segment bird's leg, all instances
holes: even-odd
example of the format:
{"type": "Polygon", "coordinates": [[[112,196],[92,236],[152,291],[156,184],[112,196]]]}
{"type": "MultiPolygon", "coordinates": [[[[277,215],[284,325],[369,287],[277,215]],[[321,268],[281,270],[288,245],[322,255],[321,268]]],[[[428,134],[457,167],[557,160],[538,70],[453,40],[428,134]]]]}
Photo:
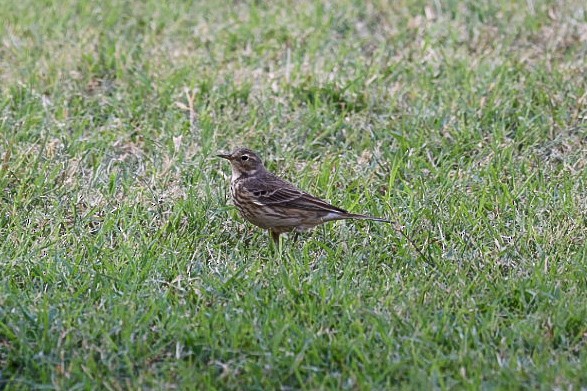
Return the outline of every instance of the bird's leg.
{"type": "Polygon", "coordinates": [[[270,235],[275,244],[279,245],[279,239],[280,233],[273,230],[269,230],[270,235]]]}
{"type": "Polygon", "coordinates": [[[281,248],[280,237],[280,233],[270,229],[269,232],[272,239],[274,245],[274,249],[276,250],[280,258],[281,256],[281,248]]]}

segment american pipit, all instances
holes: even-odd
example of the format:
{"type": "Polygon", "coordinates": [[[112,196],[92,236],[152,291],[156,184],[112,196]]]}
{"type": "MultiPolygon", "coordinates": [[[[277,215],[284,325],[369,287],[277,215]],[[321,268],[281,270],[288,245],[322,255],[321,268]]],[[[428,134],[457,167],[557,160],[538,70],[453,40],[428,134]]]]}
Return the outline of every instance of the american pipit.
{"type": "Polygon", "coordinates": [[[288,182],[267,171],[258,155],[249,149],[239,148],[228,154],[220,154],[216,156],[229,160],[232,166],[231,193],[234,204],[244,218],[253,224],[269,231],[273,240],[278,243],[280,234],[292,231],[304,231],[329,221],[349,219],[360,219],[392,223],[388,220],[360,214],[354,214],[330,204],[305,192],[288,182]]]}

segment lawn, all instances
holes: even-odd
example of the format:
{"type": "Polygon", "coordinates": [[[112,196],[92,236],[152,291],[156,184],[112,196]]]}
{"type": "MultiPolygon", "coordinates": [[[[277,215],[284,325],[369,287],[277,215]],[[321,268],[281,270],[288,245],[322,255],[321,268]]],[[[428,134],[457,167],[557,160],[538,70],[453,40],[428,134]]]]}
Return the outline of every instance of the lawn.
{"type": "Polygon", "coordinates": [[[182,1],[0,0],[0,389],[533,389],[579,389],[587,386],[587,6],[581,0],[471,1],[182,1]],[[229,198],[230,168],[214,154],[245,145],[259,153],[270,170],[346,210],[394,219],[394,225],[362,221],[329,223],[299,237],[285,236],[280,250],[272,247],[267,233],[242,220],[229,198]]]}

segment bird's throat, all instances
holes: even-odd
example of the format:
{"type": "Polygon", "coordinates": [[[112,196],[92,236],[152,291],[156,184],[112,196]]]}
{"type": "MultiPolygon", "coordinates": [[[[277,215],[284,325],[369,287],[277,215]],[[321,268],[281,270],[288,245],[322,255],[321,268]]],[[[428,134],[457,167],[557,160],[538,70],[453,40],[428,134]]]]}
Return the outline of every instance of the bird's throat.
{"type": "Polygon", "coordinates": [[[257,169],[250,171],[244,172],[238,169],[233,167],[232,169],[232,173],[231,180],[232,182],[240,180],[249,177],[254,176],[258,171],[258,169],[257,169]]]}

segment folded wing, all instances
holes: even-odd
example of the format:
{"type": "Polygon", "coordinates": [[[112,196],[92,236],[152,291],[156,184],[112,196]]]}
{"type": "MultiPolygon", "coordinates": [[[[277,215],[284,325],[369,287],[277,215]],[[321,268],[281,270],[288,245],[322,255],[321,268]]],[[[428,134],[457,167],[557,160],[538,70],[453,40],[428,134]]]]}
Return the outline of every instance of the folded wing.
{"type": "Polygon", "coordinates": [[[334,206],[322,200],[300,190],[292,186],[285,186],[279,187],[267,186],[258,183],[251,187],[247,186],[247,188],[253,196],[255,200],[254,202],[260,205],[272,206],[327,213],[346,214],[349,213],[343,209],[334,206]]]}

